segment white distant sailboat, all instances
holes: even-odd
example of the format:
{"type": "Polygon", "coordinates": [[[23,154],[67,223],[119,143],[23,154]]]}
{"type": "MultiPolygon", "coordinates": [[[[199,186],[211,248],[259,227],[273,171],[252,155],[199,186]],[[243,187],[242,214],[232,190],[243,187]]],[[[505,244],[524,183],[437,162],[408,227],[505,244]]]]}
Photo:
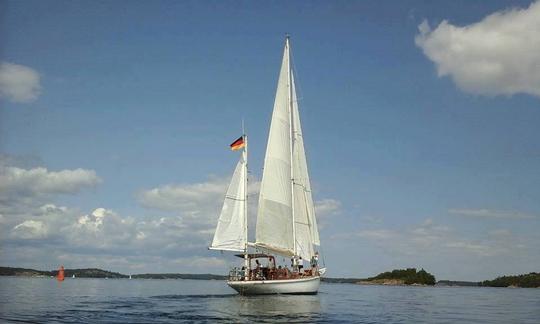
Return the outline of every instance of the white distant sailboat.
{"type": "Polygon", "coordinates": [[[229,275],[228,285],[243,295],[264,294],[316,294],[320,284],[320,276],[327,270],[318,268],[318,253],[314,248],[320,244],[304,147],[293,72],[290,61],[290,40],[287,35],[275,99],[264,164],[264,168],[259,198],[255,243],[248,242],[247,201],[247,138],[245,134],[231,145],[232,150],[242,148],[242,153],[227,191],[224,204],[210,249],[243,252],[237,255],[244,258],[244,266],[240,269],[234,268],[229,275]],[[291,258],[292,268],[277,266],[274,255],[291,258]],[[249,246],[265,253],[248,253],[249,246]],[[309,269],[303,269],[304,260],[312,264],[309,269]],[[265,267],[258,261],[266,262],[265,267]]]}

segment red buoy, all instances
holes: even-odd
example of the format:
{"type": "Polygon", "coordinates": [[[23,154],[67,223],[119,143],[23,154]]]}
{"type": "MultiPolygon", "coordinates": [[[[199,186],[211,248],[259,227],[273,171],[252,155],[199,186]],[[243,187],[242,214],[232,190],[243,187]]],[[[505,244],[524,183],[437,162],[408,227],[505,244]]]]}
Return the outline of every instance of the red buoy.
{"type": "Polygon", "coordinates": [[[61,265],[58,271],[57,278],[58,281],[64,281],[64,267],[62,266],[61,265]]]}

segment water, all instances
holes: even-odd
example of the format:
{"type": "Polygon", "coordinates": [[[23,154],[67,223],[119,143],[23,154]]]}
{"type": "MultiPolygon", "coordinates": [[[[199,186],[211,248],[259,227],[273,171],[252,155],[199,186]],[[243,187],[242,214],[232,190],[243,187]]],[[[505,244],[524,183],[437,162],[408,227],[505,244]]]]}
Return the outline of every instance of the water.
{"type": "Polygon", "coordinates": [[[34,278],[0,277],[0,322],[17,323],[71,323],[75,322],[96,323],[174,323],[178,322],[239,323],[259,322],[320,323],[473,323],[540,323],[540,289],[477,288],[473,287],[410,287],[364,286],[349,284],[322,284],[319,294],[314,296],[274,296],[244,297],[236,295],[223,281],[181,280],[73,279],[69,278],[60,283],[51,278],[34,278]]]}

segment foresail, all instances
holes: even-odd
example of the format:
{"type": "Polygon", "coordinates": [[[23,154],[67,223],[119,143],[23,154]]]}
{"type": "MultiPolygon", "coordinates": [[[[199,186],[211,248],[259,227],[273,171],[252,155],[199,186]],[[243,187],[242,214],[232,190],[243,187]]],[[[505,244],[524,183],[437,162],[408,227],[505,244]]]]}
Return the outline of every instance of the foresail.
{"type": "Polygon", "coordinates": [[[292,97],[293,99],[292,105],[293,125],[293,162],[294,184],[294,195],[295,199],[294,203],[295,221],[297,248],[297,254],[308,261],[314,254],[313,245],[320,245],[319,236],[315,215],[307,164],[299,113],[293,73],[291,70],[292,97]]]}
{"type": "Polygon", "coordinates": [[[256,245],[264,246],[281,254],[294,254],[294,249],[292,219],[291,169],[290,122],[288,86],[289,61],[288,44],[286,44],[281,68],[278,83],[269,134],[265,158],[259,199],[256,232],[256,245]]]}
{"type": "Polygon", "coordinates": [[[236,167],[226,194],[222,210],[218,222],[215,234],[210,249],[233,251],[244,251],[247,242],[245,225],[246,213],[244,206],[245,198],[245,184],[246,176],[245,157],[243,153],[236,167]]]}

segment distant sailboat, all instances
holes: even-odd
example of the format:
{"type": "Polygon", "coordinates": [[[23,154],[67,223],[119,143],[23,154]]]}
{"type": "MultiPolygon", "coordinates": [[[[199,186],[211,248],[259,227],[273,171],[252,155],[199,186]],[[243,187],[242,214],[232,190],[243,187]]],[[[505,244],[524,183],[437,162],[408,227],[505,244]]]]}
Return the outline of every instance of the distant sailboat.
{"type": "Polygon", "coordinates": [[[247,163],[248,151],[247,138],[245,134],[231,145],[233,149],[241,147],[243,150],[232,177],[210,249],[243,252],[237,255],[244,258],[244,267],[232,270],[229,277],[228,285],[243,295],[264,294],[316,294],[320,284],[320,277],[324,270],[318,268],[318,253],[314,248],[320,244],[311,190],[300,120],[293,72],[290,57],[290,40],[287,35],[271,122],[259,198],[255,243],[248,242],[247,203],[247,163]],[[291,258],[292,269],[277,267],[275,255],[291,258]],[[248,247],[252,247],[265,253],[248,253],[248,247]],[[302,270],[304,261],[310,262],[311,269],[302,270]],[[262,266],[259,261],[266,262],[267,266],[262,266]],[[255,266],[251,263],[255,260],[255,266]]]}
{"type": "Polygon", "coordinates": [[[75,274],[73,274],[72,277],[74,280],[76,278],[75,274]]]}
{"type": "Polygon", "coordinates": [[[129,279],[132,279],[132,275],[129,275],[129,279]]]}

